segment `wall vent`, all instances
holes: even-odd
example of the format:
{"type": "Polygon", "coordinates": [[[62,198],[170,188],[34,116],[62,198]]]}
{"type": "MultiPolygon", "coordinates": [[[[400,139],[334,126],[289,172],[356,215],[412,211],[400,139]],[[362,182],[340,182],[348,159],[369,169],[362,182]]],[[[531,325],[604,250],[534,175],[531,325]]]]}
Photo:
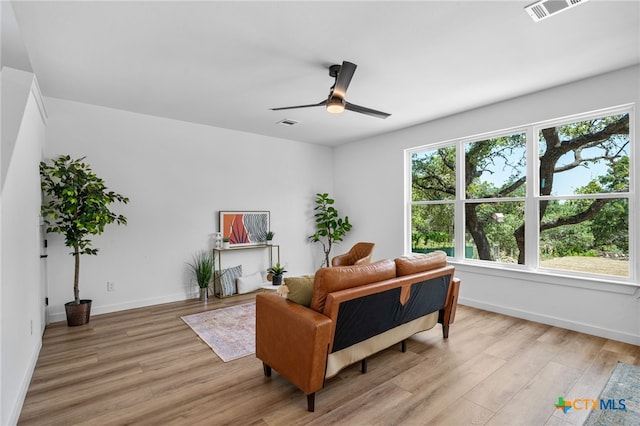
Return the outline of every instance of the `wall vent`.
{"type": "Polygon", "coordinates": [[[538,22],[549,17],[583,3],[589,0],[541,0],[525,7],[525,9],[531,18],[536,22],[538,22]]]}

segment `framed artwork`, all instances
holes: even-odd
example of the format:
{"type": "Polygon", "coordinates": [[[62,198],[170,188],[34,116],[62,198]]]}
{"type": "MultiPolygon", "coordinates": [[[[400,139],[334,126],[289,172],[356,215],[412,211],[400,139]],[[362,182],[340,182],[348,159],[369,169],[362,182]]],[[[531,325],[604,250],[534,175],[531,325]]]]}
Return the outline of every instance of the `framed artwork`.
{"type": "Polygon", "coordinates": [[[265,244],[266,240],[266,235],[270,228],[270,211],[220,211],[220,230],[223,238],[229,238],[230,246],[241,246],[265,244]]]}

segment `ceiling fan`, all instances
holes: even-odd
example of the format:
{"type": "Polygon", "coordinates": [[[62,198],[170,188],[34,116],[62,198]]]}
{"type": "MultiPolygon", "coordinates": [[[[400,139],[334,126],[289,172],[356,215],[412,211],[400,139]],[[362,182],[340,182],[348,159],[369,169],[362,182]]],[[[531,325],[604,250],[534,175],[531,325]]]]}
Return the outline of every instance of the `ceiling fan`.
{"type": "Polygon", "coordinates": [[[342,113],[345,109],[351,111],[379,118],[385,119],[391,115],[387,113],[350,103],[345,100],[347,89],[355,72],[357,65],[347,61],[343,61],[342,65],[331,65],[329,68],[329,75],[335,78],[335,83],[330,89],[329,96],[324,100],[318,103],[292,106],[275,108],[270,109],[274,111],[314,107],[325,106],[328,112],[336,114],[342,113]]]}

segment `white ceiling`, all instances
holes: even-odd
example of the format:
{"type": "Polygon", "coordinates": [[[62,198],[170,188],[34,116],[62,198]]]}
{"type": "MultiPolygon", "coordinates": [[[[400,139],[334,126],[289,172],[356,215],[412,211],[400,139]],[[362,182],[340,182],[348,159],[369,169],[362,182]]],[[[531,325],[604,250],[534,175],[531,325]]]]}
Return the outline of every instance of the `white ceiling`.
{"type": "Polygon", "coordinates": [[[523,9],[532,1],[476,1],[278,1],[162,1],[56,2],[12,1],[13,8],[31,64],[44,95],[153,115],[311,143],[335,145],[383,133],[524,94],[640,63],[640,1],[592,0],[535,24],[523,9]],[[330,115],[322,107],[284,111],[270,111],[274,107],[319,102],[325,99],[334,80],[328,76],[328,66],[347,60],[359,65],[346,95],[350,102],[393,114],[384,120],[347,111],[340,115],[330,115]],[[285,118],[301,122],[291,127],[276,124],[285,118]]]}

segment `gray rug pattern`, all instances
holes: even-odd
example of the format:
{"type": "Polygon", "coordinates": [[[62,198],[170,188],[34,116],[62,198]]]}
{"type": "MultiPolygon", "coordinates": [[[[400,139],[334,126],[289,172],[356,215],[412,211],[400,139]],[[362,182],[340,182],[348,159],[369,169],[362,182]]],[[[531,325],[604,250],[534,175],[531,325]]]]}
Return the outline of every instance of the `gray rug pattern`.
{"type": "Polygon", "coordinates": [[[585,426],[597,426],[604,425],[609,426],[628,425],[632,426],[640,425],[640,367],[624,363],[619,362],[612,373],[607,383],[600,394],[599,399],[611,402],[613,401],[614,405],[609,404],[609,408],[614,406],[619,409],[603,409],[591,411],[589,415],[583,424],[585,426]]]}

